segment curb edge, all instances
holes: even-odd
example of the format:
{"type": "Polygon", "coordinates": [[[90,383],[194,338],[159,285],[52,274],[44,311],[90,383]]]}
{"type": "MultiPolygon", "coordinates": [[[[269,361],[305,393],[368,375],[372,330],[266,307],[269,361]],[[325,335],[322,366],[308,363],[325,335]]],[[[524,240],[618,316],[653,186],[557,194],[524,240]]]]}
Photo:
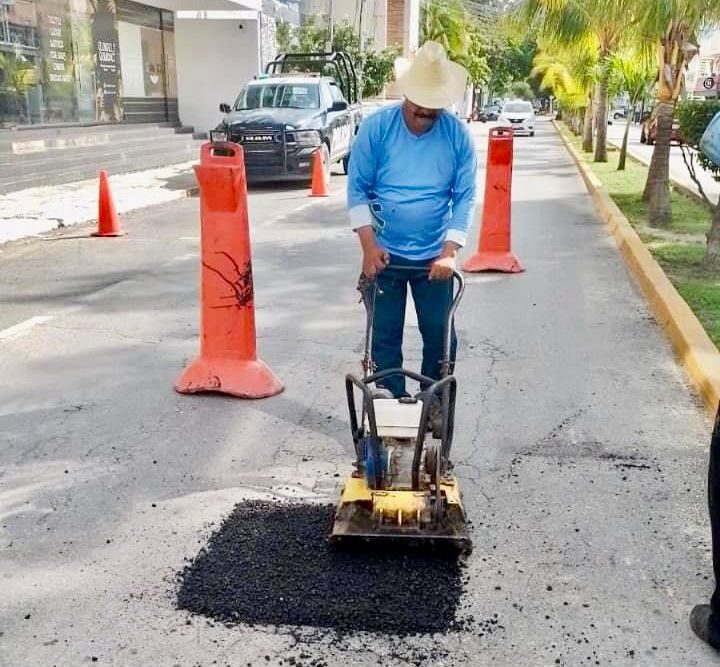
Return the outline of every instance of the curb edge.
{"type": "Polygon", "coordinates": [[[600,217],[613,237],[626,263],[646,298],[658,323],[671,341],[678,357],[686,369],[692,382],[702,397],[710,415],[715,416],[720,400],[720,353],[707,334],[699,320],[678,292],[630,223],[612,199],[584,159],[568,141],[558,126],[557,121],[553,120],[553,125],[561,140],[576,164],[598,211],[600,217]]]}

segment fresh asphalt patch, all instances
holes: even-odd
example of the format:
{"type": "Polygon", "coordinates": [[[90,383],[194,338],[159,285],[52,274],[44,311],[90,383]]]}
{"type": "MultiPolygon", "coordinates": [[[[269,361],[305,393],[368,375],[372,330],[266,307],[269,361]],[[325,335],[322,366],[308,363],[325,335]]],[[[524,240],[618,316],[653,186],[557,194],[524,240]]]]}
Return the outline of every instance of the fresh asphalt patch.
{"type": "MultiPolygon", "coordinates": [[[[327,541],[333,518],[333,506],[327,505],[249,501],[238,504],[202,550],[178,575],[177,607],[228,624],[303,626],[332,629],[341,633],[369,631],[397,635],[441,633],[457,629],[469,620],[457,619],[464,577],[462,560],[444,550],[373,545],[333,547],[327,541]]],[[[488,629],[498,621],[493,618],[488,629]]]]}

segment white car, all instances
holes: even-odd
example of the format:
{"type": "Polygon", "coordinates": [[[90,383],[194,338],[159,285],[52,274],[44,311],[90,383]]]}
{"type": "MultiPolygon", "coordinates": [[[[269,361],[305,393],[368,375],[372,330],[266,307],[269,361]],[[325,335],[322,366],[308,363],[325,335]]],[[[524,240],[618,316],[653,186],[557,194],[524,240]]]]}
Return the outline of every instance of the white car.
{"type": "Polygon", "coordinates": [[[532,137],[535,133],[535,113],[531,103],[523,100],[515,100],[505,103],[498,119],[498,123],[503,126],[512,128],[515,134],[527,134],[532,137]]]}

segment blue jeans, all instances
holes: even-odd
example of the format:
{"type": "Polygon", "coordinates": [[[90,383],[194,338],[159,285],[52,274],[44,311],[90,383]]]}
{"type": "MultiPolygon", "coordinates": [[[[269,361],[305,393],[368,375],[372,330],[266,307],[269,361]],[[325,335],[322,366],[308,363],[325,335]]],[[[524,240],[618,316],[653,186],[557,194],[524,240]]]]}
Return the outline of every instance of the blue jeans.
{"type": "MultiPolygon", "coordinates": [[[[391,255],[390,265],[377,276],[378,292],[375,301],[372,354],[377,371],[403,367],[402,345],[408,283],[411,290],[416,310],[419,328],[423,342],[423,357],[421,374],[436,380],[440,378],[446,319],[452,301],[453,281],[429,281],[429,270],[430,260],[413,261],[391,255]],[[410,267],[417,270],[400,269],[399,266],[410,267]]],[[[397,397],[408,396],[403,375],[393,375],[379,383],[397,397]]],[[[457,341],[453,324],[450,351],[451,373],[456,355],[457,341]]]]}

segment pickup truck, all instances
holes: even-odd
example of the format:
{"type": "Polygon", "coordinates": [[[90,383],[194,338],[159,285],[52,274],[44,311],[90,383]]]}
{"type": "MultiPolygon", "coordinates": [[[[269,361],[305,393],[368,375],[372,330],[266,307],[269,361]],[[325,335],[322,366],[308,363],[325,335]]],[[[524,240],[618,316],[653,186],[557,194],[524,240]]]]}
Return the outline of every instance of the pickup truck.
{"type": "Polygon", "coordinates": [[[345,53],[330,54],[283,54],[267,66],[266,73],[255,78],[243,88],[233,106],[221,103],[220,110],[226,115],[219,126],[211,132],[211,141],[230,141],[242,145],[248,182],[278,180],[311,180],[313,154],[319,150],[327,177],[333,163],[342,162],[345,170],[354,138],[362,118],[362,109],[357,92],[357,81],[351,61],[345,53]]]}

